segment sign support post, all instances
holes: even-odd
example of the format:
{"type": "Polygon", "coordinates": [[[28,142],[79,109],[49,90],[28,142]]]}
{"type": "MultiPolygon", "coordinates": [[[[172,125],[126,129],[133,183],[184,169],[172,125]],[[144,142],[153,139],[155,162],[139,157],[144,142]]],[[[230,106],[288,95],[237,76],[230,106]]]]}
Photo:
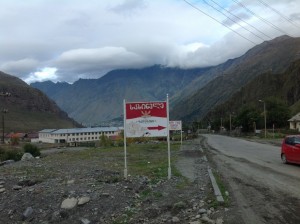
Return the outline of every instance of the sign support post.
{"type": "Polygon", "coordinates": [[[169,98],[167,93],[167,104],[166,102],[167,108],[167,125],[168,123],[167,128],[167,136],[168,152],[168,179],[171,179],[171,162],[170,147],[170,130],[168,129],[170,129],[169,125],[170,127],[169,122],[169,98]]]}
{"type": "Polygon", "coordinates": [[[183,136],[182,131],[183,133],[182,129],[180,130],[181,136],[181,147],[182,145],[182,138],[183,136]]]}
{"type": "Polygon", "coordinates": [[[126,131],[126,102],[124,98],[123,102],[124,112],[124,178],[127,179],[128,172],[127,171],[127,149],[126,136],[127,138],[126,131]]]}

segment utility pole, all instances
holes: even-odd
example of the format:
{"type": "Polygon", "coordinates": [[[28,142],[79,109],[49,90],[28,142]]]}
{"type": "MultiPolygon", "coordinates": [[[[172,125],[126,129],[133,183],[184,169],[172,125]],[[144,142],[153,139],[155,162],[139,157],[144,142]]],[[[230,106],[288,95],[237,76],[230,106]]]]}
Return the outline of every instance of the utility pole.
{"type": "Polygon", "coordinates": [[[265,128],[264,133],[266,139],[267,134],[266,133],[267,130],[266,125],[266,108],[265,101],[261,100],[258,101],[261,102],[264,104],[264,122],[265,128]]]}
{"type": "MultiPolygon", "coordinates": [[[[5,127],[5,118],[4,114],[8,113],[8,109],[4,108],[2,110],[2,142],[4,145],[5,141],[4,143],[5,127]]],[[[11,93],[5,92],[0,92],[0,96],[6,97],[10,97],[11,95],[11,93]]]]}

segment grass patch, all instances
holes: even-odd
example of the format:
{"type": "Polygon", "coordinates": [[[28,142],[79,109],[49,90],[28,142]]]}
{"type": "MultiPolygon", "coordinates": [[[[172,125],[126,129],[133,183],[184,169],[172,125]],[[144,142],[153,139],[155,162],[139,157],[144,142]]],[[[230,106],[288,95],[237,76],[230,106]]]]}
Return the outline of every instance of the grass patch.
{"type": "Polygon", "coordinates": [[[229,195],[225,193],[229,191],[226,190],[226,187],[223,181],[222,182],[222,178],[219,173],[213,171],[213,174],[215,178],[217,184],[223,197],[224,201],[224,203],[221,203],[216,200],[213,200],[213,202],[211,204],[212,207],[216,208],[221,204],[226,207],[228,207],[230,202],[229,197],[229,195]]]}
{"type": "MultiPolygon", "coordinates": [[[[41,159],[41,167],[40,165],[29,167],[25,166],[15,167],[5,166],[1,167],[1,172],[8,174],[12,172],[18,175],[24,175],[29,177],[40,176],[44,179],[49,178],[54,178],[64,173],[71,176],[76,175],[77,170],[86,170],[87,172],[93,167],[99,167],[99,169],[104,169],[119,172],[119,176],[113,176],[107,181],[112,182],[118,182],[123,178],[124,162],[124,147],[109,147],[103,148],[89,148],[85,150],[77,151],[68,151],[68,148],[63,152],[51,154],[46,156],[41,159]]],[[[127,156],[128,174],[132,176],[137,176],[139,175],[148,177],[151,183],[155,184],[163,179],[167,179],[168,175],[168,153],[166,141],[161,143],[132,144],[127,147],[127,156]]],[[[171,144],[171,154],[172,176],[178,176],[182,175],[175,169],[175,163],[180,144],[171,144]]]]}

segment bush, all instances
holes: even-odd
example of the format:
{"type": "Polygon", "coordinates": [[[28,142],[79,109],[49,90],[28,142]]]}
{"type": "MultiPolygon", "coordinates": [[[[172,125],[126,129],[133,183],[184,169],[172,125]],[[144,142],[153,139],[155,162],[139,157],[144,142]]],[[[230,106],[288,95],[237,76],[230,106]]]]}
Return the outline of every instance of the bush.
{"type": "Polygon", "coordinates": [[[100,138],[100,146],[103,147],[113,146],[113,144],[111,140],[105,135],[104,136],[103,132],[100,138]]]}
{"type": "Polygon", "coordinates": [[[0,161],[4,161],[5,159],[5,151],[1,146],[0,148],[0,161]]]}
{"type": "Polygon", "coordinates": [[[23,151],[19,149],[6,149],[0,148],[0,161],[11,160],[17,161],[21,160],[21,159],[23,155],[23,151]]]}
{"type": "Polygon", "coordinates": [[[33,156],[36,157],[41,155],[40,150],[40,149],[36,146],[32,144],[29,143],[25,144],[23,148],[25,153],[29,153],[33,156]]]}

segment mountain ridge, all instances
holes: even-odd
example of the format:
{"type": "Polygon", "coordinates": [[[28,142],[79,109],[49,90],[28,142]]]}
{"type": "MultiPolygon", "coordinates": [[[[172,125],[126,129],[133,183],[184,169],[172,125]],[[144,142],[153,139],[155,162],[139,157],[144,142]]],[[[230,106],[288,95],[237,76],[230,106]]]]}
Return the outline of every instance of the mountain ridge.
{"type": "Polygon", "coordinates": [[[120,69],[109,72],[104,76],[98,79],[88,80],[81,79],[70,85],[63,87],[59,83],[60,88],[53,92],[46,91],[42,83],[35,83],[31,84],[34,88],[44,89],[46,94],[51,98],[71,116],[78,121],[87,124],[96,124],[101,121],[110,120],[122,116],[122,109],[123,99],[131,101],[137,101],[164,100],[168,93],[170,98],[170,115],[171,119],[181,119],[187,121],[204,118],[208,112],[218,105],[226,101],[236,92],[253,79],[263,73],[270,71],[274,73],[282,73],[294,61],[300,57],[300,38],[294,38],[287,36],[281,36],[269,41],[266,41],[252,48],[238,58],[230,59],[219,65],[210,67],[190,69],[170,68],[158,65],[153,66],[141,69],[120,69]]]}
{"type": "Polygon", "coordinates": [[[75,121],[69,118],[66,112],[62,111],[53,100],[51,100],[41,91],[33,88],[17,77],[10,75],[0,71],[0,92],[10,93],[10,97],[0,96],[0,100],[1,110],[8,109],[8,113],[4,113],[5,123],[5,132],[16,131],[14,132],[23,131],[36,131],[47,128],[54,128],[71,127],[79,125],[75,121]]]}

